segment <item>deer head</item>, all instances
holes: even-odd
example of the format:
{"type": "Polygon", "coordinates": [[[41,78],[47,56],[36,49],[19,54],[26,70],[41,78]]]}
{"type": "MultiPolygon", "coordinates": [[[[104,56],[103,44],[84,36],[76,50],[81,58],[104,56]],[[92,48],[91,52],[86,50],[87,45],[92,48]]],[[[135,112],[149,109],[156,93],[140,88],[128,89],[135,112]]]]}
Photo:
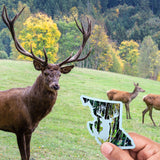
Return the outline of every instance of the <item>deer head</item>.
{"type": "Polygon", "coordinates": [[[60,88],[58,83],[61,75],[61,73],[66,74],[70,72],[74,66],[75,65],[63,66],[65,65],[74,62],[82,61],[88,57],[91,52],[91,49],[87,54],[87,55],[81,58],[80,57],[81,54],[83,49],[84,48],[87,41],[91,34],[91,22],[88,18],[88,28],[86,32],[81,22],[81,27],[80,27],[75,18],[76,25],[83,36],[83,40],[79,50],[78,51],[74,56],[71,55],[63,61],[58,64],[49,64],[48,61],[47,54],[44,47],[43,49],[45,60],[42,59],[36,56],[35,55],[32,50],[32,46],[30,47],[31,49],[31,51],[29,52],[24,49],[18,41],[18,40],[16,37],[14,28],[14,24],[16,20],[20,15],[24,9],[24,8],[17,14],[15,16],[12,20],[9,19],[6,8],[4,5],[2,13],[2,18],[4,22],[7,26],[10,31],[15,44],[16,49],[22,54],[33,59],[33,63],[36,70],[38,70],[42,72],[41,74],[45,83],[49,90],[54,91],[52,90],[57,90],[60,88]]]}
{"type": "Polygon", "coordinates": [[[144,92],[146,91],[139,86],[139,83],[135,84],[137,83],[134,83],[136,93],[137,92],[144,92]]]}

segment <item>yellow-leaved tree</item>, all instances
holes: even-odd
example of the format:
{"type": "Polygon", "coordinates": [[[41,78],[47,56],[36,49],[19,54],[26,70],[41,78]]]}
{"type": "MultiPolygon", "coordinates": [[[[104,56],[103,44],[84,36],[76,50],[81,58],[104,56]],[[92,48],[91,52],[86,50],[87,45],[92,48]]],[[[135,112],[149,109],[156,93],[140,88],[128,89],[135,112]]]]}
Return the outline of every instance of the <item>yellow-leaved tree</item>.
{"type": "Polygon", "coordinates": [[[128,41],[122,41],[119,47],[119,54],[122,60],[124,60],[124,73],[131,75],[135,75],[133,76],[137,75],[137,66],[139,54],[139,44],[136,42],[132,40],[128,41]]]}
{"type": "MultiPolygon", "coordinates": [[[[54,63],[56,62],[58,58],[57,56],[58,48],[59,48],[58,41],[61,35],[60,31],[58,29],[57,24],[53,22],[52,18],[47,16],[46,14],[38,13],[37,14],[30,16],[24,23],[25,28],[21,31],[19,37],[18,37],[21,42],[21,45],[28,51],[30,51],[30,46],[32,46],[33,52],[35,55],[41,58],[44,58],[43,47],[45,47],[47,53],[48,59],[50,63],[54,63]]],[[[26,57],[21,54],[19,54],[18,59],[29,60],[31,59],[27,57],[26,57]]]]}
{"type": "Polygon", "coordinates": [[[90,39],[91,47],[92,45],[94,49],[93,49],[92,53],[93,67],[91,68],[102,70],[109,70],[109,69],[113,64],[113,59],[111,49],[111,45],[110,45],[108,36],[107,36],[103,26],[99,25],[96,24],[93,29],[92,32],[92,34],[90,39]]]}

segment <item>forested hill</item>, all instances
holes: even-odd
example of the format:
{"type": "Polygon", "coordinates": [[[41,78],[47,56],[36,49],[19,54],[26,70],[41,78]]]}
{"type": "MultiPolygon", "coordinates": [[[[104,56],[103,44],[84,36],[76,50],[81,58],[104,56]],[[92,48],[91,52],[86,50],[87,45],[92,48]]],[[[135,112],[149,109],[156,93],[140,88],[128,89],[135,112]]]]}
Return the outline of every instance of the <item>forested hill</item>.
{"type": "MultiPolygon", "coordinates": [[[[43,13],[44,15],[52,18],[53,22],[57,24],[57,28],[54,28],[58,34],[55,38],[57,40],[54,45],[56,49],[50,46],[50,50],[46,48],[51,57],[51,51],[54,50],[54,59],[50,60],[52,62],[60,61],[69,55],[72,51],[76,52],[79,46],[81,40],[80,34],[75,27],[73,16],[86,25],[86,17],[89,17],[92,21],[92,34],[85,50],[86,53],[92,46],[93,50],[91,56],[84,62],[77,64],[81,67],[91,68],[116,72],[158,80],[160,80],[160,38],[160,0],[20,0],[22,1],[14,0],[0,0],[0,11],[2,12],[3,5],[6,5],[10,17],[12,17],[24,6],[26,6],[25,10],[22,14],[23,19],[20,17],[15,27],[20,40],[21,41],[27,40],[26,34],[32,34],[33,29],[28,30],[24,28],[30,26],[29,21],[25,22],[29,16],[42,18],[43,13]],[[37,15],[40,11],[42,14],[37,15]]],[[[25,59],[24,57],[19,56],[17,52],[15,51],[13,43],[4,23],[0,20],[0,58],[25,59]]],[[[48,37],[42,37],[48,42],[52,40],[47,40],[48,37]]],[[[31,45],[26,42],[25,46],[29,46],[31,45]]],[[[38,47],[43,48],[43,46],[37,46],[38,47]]]]}

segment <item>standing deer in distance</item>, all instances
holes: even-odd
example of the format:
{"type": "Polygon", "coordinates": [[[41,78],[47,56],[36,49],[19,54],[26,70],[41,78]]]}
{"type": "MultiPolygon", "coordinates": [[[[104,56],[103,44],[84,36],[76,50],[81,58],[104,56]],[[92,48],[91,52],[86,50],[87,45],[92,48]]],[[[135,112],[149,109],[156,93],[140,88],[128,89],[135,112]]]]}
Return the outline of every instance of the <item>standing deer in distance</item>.
{"type": "Polygon", "coordinates": [[[142,113],[142,123],[144,123],[144,118],[145,114],[149,111],[149,115],[152,121],[154,126],[156,126],[156,125],[152,117],[152,109],[155,108],[156,110],[160,110],[160,95],[153,94],[149,94],[143,97],[143,101],[146,103],[147,107],[142,113]]]}
{"type": "Polygon", "coordinates": [[[107,91],[107,95],[109,100],[121,101],[122,102],[125,104],[126,112],[126,119],[131,119],[130,112],[130,110],[129,105],[132,100],[136,98],[139,92],[145,92],[145,90],[144,90],[140,87],[138,83],[136,84],[134,83],[135,88],[134,88],[133,92],[130,93],[125,91],[121,91],[114,89],[110,89],[112,90],[107,91]]]}
{"type": "Polygon", "coordinates": [[[41,74],[37,78],[33,85],[25,88],[14,88],[4,91],[0,91],[0,130],[11,132],[15,134],[17,138],[17,142],[22,160],[30,160],[30,143],[32,134],[38,125],[41,120],[51,111],[56,101],[57,97],[57,92],[60,87],[58,82],[61,75],[61,73],[66,74],[70,72],[75,65],[63,66],[72,62],[84,61],[88,57],[91,52],[91,49],[84,57],[80,58],[80,56],[85,45],[91,34],[91,22],[88,18],[88,27],[87,32],[84,28],[82,22],[80,27],[75,19],[76,25],[82,34],[83,36],[83,40],[79,50],[75,55],[71,55],[59,64],[49,64],[47,56],[45,49],[43,49],[45,60],[41,59],[33,54],[32,47],[30,52],[26,51],[17,40],[14,28],[14,24],[16,20],[22,12],[24,8],[17,14],[15,16],[12,20],[9,19],[6,8],[4,5],[2,13],[2,18],[4,22],[7,26],[10,31],[15,44],[16,49],[22,54],[29,57],[33,59],[33,64],[36,70],[41,71],[41,74]]]}

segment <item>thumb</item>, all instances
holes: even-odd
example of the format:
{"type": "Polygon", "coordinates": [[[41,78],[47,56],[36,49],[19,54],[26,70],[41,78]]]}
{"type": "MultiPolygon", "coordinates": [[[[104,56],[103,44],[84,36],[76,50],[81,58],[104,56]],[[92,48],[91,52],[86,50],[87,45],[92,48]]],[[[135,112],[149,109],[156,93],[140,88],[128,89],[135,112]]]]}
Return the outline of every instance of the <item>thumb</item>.
{"type": "Polygon", "coordinates": [[[101,146],[101,151],[103,155],[107,158],[109,159],[107,160],[125,160],[123,159],[128,160],[133,160],[128,153],[118,147],[111,143],[107,142],[105,144],[104,142],[101,146]]]}

